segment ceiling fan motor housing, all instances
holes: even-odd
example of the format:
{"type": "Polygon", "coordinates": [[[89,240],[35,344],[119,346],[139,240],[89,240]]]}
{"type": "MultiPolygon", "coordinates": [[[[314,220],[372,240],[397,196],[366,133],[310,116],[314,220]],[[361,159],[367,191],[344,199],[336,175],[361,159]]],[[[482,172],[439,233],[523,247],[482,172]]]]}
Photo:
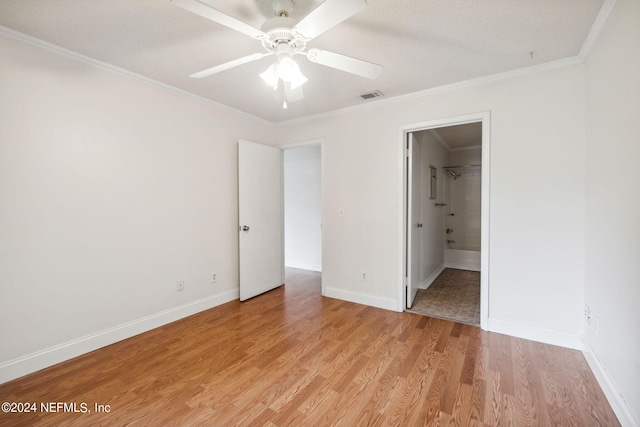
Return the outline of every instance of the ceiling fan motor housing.
{"type": "Polygon", "coordinates": [[[262,25],[261,30],[268,36],[261,41],[265,49],[270,52],[275,51],[276,47],[284,44],[288,45],[297,51],[301,51],[305,48],[306,44],[303,40],[298,38],[294,33],[292,29],[296,22],[291,19],[286,17],[277,16],[268,20],[262,25]]]}
{"type": "Polygon", "coordinates": [[[272,5],[272,9],[275,11],[277,16],[283,16],[288,17],[290,13],[294,7],[292,0],[273,0],[272,5]]]}

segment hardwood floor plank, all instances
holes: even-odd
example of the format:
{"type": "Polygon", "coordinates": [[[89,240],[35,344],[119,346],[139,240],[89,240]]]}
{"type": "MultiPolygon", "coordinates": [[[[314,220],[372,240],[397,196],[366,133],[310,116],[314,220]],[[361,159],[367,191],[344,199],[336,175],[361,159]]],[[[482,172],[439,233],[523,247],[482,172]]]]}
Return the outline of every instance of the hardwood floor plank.
{"type": "Polygon", "coordinates": [[[580,352],[487,332],[473,326],[407,313],[396,313],[320,296],[320,274],[291,269],[286,285],[245,302],[233,301],[10,382],[0,385],[0,401],[45,403],[49,402],[86,403],[93,409],[91,413],[58,412],[0,413],[0,425],[16,426],[156,425],[287,426],[388,426],[444,425],[479,426],[542,425],[615,426],[619,423],[580,352]],[[95,403],[109,407],[109,412],[93,410],[95,403]]]}
{"type": "Polygon", "coordinates": [[[514,397],[513,370],[513,359],[511,351],[511,338],[505,335],[499,334],[492,334],[490,337],[490,347],[491,369],[496,370],[500,373],[500,388],[502,392],[514,397]]]}
{"type": "Polygon", "coordinates": [[[406,378],[405,385],[405,390],[402,391],[403,396],[406,396],[405,403],[402,409],[403,414],[401,420],[400,425],[414,425],[419,424],[418,415],[423,402],[426,398],[432,379],[436,372],[438,362],[442,355],[425,348],[416,362],[416,369],[413,369],[406,378]]]}
{"type": "Polygon", "coordinates": [[[449,365],[447,382],[441,398],[440,410],[450,415],[452,415],[456,396],[461,385],[459,380],[464,359],[464,349],[467,347],[468,337],[463,336],[457,335],[459,336],[452,336],[449,342],[450,346],[450,351],[446,353],[451,361],[449,365]]]}
{"type": "Polygon", "coordinates": [[[462,384],[472,385],[475,377],[476,361],[478,356],[479,344],[480,339],[478,333],[474,333],[469,336],[468,345],[465,351],[463,365],[461,370],[461,374],[459,380],[462,384]]]}
{"type": "Polygon", "coordinates": [[[526,351],[526,343],[521,339],[515,339],[512,341],[513,347],[512,354],[514,358],[514,394],[516,406],[516,414],[519,420],[516,424],[524,426],[529,426],[550,425],[546,418],[546,403],[542,394],[537,392],[542,388],[533,377],[531,371],[531,362],[526,351]],[[544,404],[545,411],[541,411],[541,404],[544,404]],[[538,398],[542,396],[541,400],[538,398]]]}
{"type": "Polygon", "coordinates": [[[492,369],[488,371],[487,382],[487,396],[485,402],[485,418],[484,422],[490,425],[497,426],[508,426],[512,425],[513,415],[513,402],[510,395],[508,395],[502,391],[501,387],[500,372],[496,369],[492,369]]]}
{"type": "MultiPolygon", "coordinates": [[[[418,420],[427,424],[435,421],[440,411],[441,401],[448,380],[450,364],[451,362],[449,354],[445,352],[440,357],[432,380],[424,400],[418,416],[418,420]]],[[[452,347],[446,347],[449,349],[452,347]]]]}

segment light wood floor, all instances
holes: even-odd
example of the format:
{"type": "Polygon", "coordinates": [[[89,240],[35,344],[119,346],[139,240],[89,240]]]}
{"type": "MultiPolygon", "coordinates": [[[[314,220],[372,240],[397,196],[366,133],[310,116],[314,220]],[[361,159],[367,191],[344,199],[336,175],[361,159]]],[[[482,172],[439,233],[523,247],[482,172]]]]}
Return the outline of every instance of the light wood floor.
{"type": "Polygon", "coordinates": [[[533,426],[619,426],[616,418],[580,352],[482,331],[478,327],[417,315],[382,310],[320,296],[320,274],[293,270],[287,279],[287,285],[245,302],[231,302],[0,386],[0,402],[85,402],[92,413],[0,413],[0,425],[97,425],[318,426],[333,425],[354,426],[386,425],[533,426]],[[95,404],[109,405],[110,413],[95,413],[95,404]]]}

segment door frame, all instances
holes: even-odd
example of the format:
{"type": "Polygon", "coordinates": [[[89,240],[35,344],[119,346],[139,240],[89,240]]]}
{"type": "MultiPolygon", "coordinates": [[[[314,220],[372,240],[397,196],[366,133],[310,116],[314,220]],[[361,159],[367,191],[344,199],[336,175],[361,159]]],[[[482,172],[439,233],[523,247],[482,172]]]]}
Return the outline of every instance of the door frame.
{"type": "Polygon", "coordinates": [[[408,205],[407,194],[408,178],[407,174],[406,149],[407,135],[412,132],[478,122],[482,122],[481,213],[481,261],[480,284],[481,288],[480,297],[480,328],[487,330],[490,311],[489,297],[490,293],[490,188],[490,111],[485,111],[465,115],[455,116],[408,124],[401,127],[398,148],[399,191],[398,206],[400,214],[398,224],[398,267],[399,275],[397,292],[398,304],[397,311],[406,311],[406,277],[407,247],[407,209],[408,205]]]}
{"type": "MultiPolygon", "coordinates": [[[[321,201],[321,210],[320,214],[321,218],[321,274],[324,275],[325,269],[325,246],[326,248],[325,239],[326,236],[324,222],[325,214],[325,165],[325,155],[324,138],[319,138],[317,139],[306,140],[293,143],[288,143],[277,146],[283,151],[289,149],[311,146],[320,146],[320,161],[321,201]]],[[[324,279],[321,282],[321,294],[325,297],[325,290],[324,279]]],[[[283,163],[283,175],[284,173],[284,161],[283,163]]]]}

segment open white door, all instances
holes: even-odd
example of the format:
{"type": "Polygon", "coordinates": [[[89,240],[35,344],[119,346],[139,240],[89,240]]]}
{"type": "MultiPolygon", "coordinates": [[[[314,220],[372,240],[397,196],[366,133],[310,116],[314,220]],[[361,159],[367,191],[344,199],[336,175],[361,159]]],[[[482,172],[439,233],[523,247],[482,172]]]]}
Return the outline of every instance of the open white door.
{"type": "Polygon", "coordinates": [[[240,300],[243,301],[280,286],[284,283],[284,227],[282,150],[242,140],[238,144],[238,159],[239,175],[238,179],[239,199],[239,261],[240,269],[239,276],[240,300]]]}
{"type": "Polygon", "coordinates": [[[417,273],[420,253],[419,249],[420,238],[418,222],[420,221],[420,173],[419,156],[414,154],[416,151],[412,132],[407,135],[407,173],[407,234],[406,238],[407,250],[407,263],[406,298],[407,308],[411,308],[418,290],[417,273]]]}

